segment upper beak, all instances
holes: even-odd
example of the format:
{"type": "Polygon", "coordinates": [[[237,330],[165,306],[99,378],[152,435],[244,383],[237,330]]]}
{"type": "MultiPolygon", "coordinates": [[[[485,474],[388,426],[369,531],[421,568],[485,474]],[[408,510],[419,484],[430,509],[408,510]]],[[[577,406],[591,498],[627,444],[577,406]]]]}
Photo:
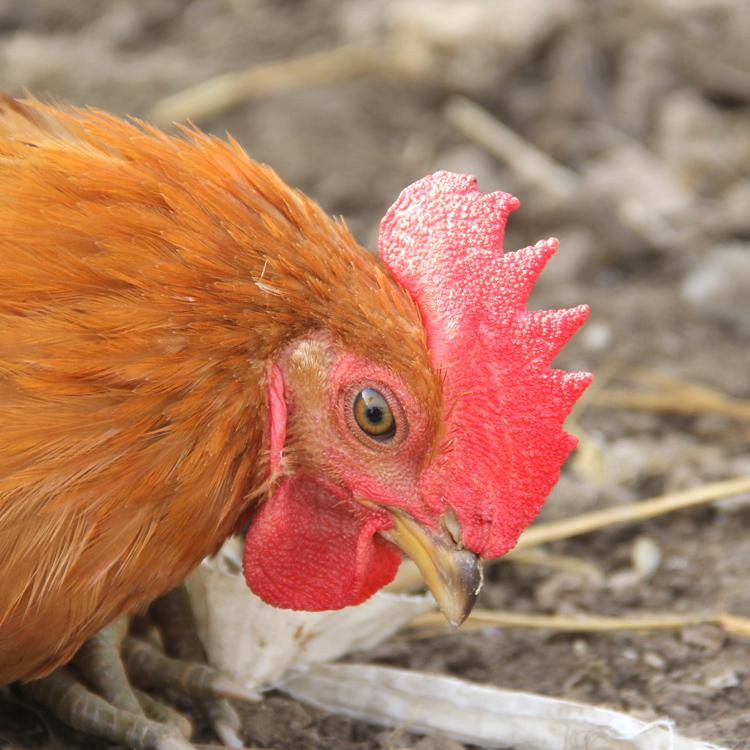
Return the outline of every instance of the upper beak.
{"type": "Polygon", "coordinates": [[[482,572],[478,555],[461,547],[446,528],[435,530],[420,523],[402,510],[388,508],[394,519],[394,528],[379,532],[382,536],[400,548],[417,566],[439,607],[447,619],[452,629],[456,629],[468,616],[474,605],[482,585],[482,572]]]}

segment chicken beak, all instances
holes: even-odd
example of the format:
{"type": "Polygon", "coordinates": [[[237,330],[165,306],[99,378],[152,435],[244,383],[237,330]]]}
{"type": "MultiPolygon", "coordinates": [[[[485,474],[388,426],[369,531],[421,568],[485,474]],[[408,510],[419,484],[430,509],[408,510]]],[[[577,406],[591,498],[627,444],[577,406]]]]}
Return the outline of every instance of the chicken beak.
{"type": "Polygon", "coordinates": [[[394,520],[393,528],[379,532],[383,537],[395,545],[416,564],[436,602],[453,630],[462,624],[472,610],[482,585],[482,571],[478,555],[461,547],[446,529],[434,530],[418,522],[411,516],[397,509],[389,508],[394,520]]]}

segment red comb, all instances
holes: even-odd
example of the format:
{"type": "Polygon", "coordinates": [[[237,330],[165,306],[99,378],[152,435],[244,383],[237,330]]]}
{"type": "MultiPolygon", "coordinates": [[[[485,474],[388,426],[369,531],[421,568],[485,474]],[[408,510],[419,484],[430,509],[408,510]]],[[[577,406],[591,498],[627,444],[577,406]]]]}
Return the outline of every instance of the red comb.
{"type": "Polygon", "coordinates": [[[379,244],[380,254],[394,277],[413,297],[421,312],[433,361],[444,371],[447,432],[439,457],[426,470],[420,483],[424,499],[439,512],[451,505],[461,524],[466,547],[489,559],[507,552],[537,513],[558,477],[561,465],[578,441],[563,430],[563,423],[577,398],[591,381],[591,375],[550,369],[550,362],[589,314],[586,306],[560,311],[527,311],[525,305],[534,282],[557,246],[557,240],[543,241],[532,247],[503,255],[502,242],[507,216],[520,202],[503,192],[481,195],[472,177],[440,172],[407,187],[382,221],[379,244]]]}

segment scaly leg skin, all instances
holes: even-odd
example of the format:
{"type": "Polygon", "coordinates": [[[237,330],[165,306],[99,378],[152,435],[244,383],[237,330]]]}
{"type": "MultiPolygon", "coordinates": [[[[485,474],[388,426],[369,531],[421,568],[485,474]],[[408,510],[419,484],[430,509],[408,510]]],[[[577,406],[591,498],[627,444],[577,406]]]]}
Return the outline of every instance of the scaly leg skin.
{"type": "Polygon", "coordinates": [[[242,742],[239,736],[240,722],[238,715],[227,700],[219,695],[243,701],[259,701],[261,696],[240,686],[205,666],[205,652],[197,634],[192,611],[186,589],[181,586],[152,603],[151,613],[159,627],[165,651],[172,659],[167,658],[147,641],[129,638],[124,642],[123,655],[131,678],[139,684],[151,687],[172,687],[197,698],[196,707],[205,715],[224,744],[230,747],[242,747],[242,742]]]}
{"type": "Polygon", "coordinates": [[[170,658],[153,645],[128,635],[126,620],[111,624],[84,645],[70,664],[57,669],[47,677],[27,683],[22,688],[62,720],[78,729],[139,750],[188,750],[192,747],[188,741],[192,728],[189,721],[172,709],[132,687],[130,681],[142,685],[173,688],[194,698],[203,706],[225,746],[241,747],[239,718],[223,696],[248,701],[257,701],[261,696],[225,678],[205,664],[201,646],[194,629],[186,595],[173,592],[165,600],[154,607],[157,617],[162,619],[165,644],[174,638],[170,651],[195,661],[190,662],[170,658]],[[76,671],[84,677],[86,684],[77,678],[76,671]]]}
{"type": "MultiPolygon", "coordinates": [[[[40,703],[44,705],[61,720],[79,730],[100,736],[110,741],[140,750],[190,750],[191,746],[182,730],[189,736],[191,728],[184,716],[181,730],[175,726],[155,721],[146,717],[132,689],[127,689],[120,702],[135,709],[122,709],[92,691],[77,678],[72,668],[66,665],[56,669],[49,676],[24,684],[22,689],[40,703]]],[[[120,682],[116,667],[102,681],[120,682]]],[[[121,678],[128,682],[120,662],[121,678]]]]}

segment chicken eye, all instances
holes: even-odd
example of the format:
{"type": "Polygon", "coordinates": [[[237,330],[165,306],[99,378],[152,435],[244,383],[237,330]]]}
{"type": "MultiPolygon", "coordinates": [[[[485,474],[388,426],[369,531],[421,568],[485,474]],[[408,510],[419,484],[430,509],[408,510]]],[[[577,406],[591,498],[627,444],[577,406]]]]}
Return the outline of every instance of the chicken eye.
{"type": "Polygon", "coordinates": [[[391,408],[383,395],[372,388],[365,388],[354,397],[353,412],[356,423],[365,434],[374,439],[381,442],[389,442],[396,433],[396,423],[391,408]]]}

